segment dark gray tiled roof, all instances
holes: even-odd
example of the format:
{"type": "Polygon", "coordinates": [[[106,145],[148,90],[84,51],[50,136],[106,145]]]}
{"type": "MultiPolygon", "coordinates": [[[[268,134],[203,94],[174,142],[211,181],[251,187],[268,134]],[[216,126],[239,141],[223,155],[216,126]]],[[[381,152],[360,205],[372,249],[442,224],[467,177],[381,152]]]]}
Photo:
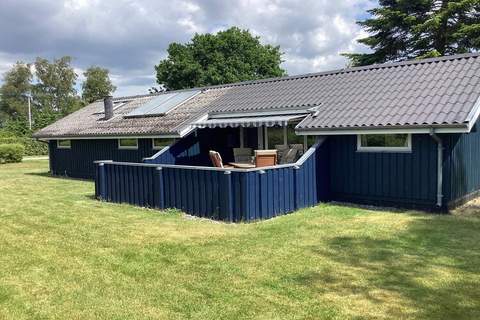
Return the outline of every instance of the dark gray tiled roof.
{"type": "Polygon", "coordinates": [[[153,95],[119,98],[115,100],[127,99],[129,102],[115,111],[116,117],[108,121],[103,121],[103,102],[96,102],[39,131],[35,136],[41,138],[62,136],[139,135],[177,134],[189,127],[191,123],[206,113],[266,112],[271,113],[284,109],[303,109],[315,107],[318,112],[307,117],[297,126],[297,130],[326,130],[355,128],[441,126],[452,126],[467,123],[480,96],[480,54],[467,54],[447,57],[377,65],[304,75],[252,81],[220,86],[202,88],[203,92],[166,115],[161,117],[139,118],[123,118],[127,113],[152,99],[153,95]]]}
{"type": "Polygon", "coordinates": [[[468,116],[480,98],[480,59],[478,55],[466,55],[458,57],[441,58],[367,68],[355,69],[341,73],[323,76],[317,92],[321,99],[316,116],[310,116],[300,123],[298,129],[320,129],[371,127],[449,125],[465,124],[469,121],[468,116]]]}
{"type": "Polygon", "coordinates": [[[298,130],[371,127],[443,125],[452,125],[466,123],[468,115],[480,96],[480,58],[478,54],[462,55],[346,69],[307,75],[260,81],[233,86],[228,92],[211,103],[214,112],[235,112],[262,111],[286,108],[318,106],[315,116],[309,116],[297,126],[298,130]]]}

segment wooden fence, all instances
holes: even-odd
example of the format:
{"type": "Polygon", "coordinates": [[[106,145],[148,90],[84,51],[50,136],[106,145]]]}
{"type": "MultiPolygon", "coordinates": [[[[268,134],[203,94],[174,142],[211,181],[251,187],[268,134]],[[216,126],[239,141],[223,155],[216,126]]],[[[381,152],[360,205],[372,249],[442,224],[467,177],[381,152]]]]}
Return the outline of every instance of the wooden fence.
{"type": "Polygon", "coordinates": [[[264,168],[243,170],[239,169],[223,169],[208,167],[202,167],[140,163],[127,163],[107,161],[97,161],[96,166],[96,196],[105,201],[119,203],[127,203],[139,206],[162,209],[169,208],[176,208],[195,216],[234,222],[266,219],[291,212],[298,209],[315,205],[319,200],[317,192],[317,172],[316,157],[321,143],[317,143],[307,151],[297,163],[264,168]]]}

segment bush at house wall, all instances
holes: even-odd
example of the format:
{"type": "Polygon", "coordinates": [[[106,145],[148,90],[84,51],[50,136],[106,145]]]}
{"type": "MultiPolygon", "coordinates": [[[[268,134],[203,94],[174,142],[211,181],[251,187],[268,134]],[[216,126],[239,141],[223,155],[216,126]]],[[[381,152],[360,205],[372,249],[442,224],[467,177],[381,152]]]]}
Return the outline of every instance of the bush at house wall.
{"type": "Polygon", "coordinates": [[[25,149],[23,145],[16,143],[14,144],[0,144],[0,164],[4,163],[8,163],[21,162],[25,151],[25,149]]]}

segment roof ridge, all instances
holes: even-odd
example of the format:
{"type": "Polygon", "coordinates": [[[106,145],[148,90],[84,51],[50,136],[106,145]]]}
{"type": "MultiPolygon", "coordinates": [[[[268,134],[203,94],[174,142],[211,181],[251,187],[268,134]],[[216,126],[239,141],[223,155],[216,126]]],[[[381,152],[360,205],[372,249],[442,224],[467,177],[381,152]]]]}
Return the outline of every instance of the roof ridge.
{"type": "Polygon", "coordinates": [[[228,84],[224,84],[205,87],[205,89],[212,89],[232,87],[261,83],[265,83],[281,81],[294,80],[298,79],[330,75],[346,73],[369,70],[389,68],[401,66],[424,64],[452,60],[457,60],[467,58],[480,57],[480,52],[473,53],[468,53],[453,55],[421,59],[415,59],[393,62],[389,62],[356,67],[351,67],[326,71],[287,76],[252,80],[228,84]]]}
{"type": "Polygon", "coordinates": [[[468,53],[453,55],[422,59],[415,59],[393,62],[389,62],[356,67],[351,67],[311,73],[287,76],[260,79],[243,81],[233,83],[214,85],[167,91],[138,95],[114,97],[113,101],[126,100],[132,100],[176,92],[199,90],[203,91],[230,88],[234,87],[267,83],[300,79],[305,78],[311,78],[323,76],[348,73],[362,71],[379,69],[392,68],[396,67],[431,63],[438,62],[480,57],[480,52],[476,52],[472,53],[468,53]]]}

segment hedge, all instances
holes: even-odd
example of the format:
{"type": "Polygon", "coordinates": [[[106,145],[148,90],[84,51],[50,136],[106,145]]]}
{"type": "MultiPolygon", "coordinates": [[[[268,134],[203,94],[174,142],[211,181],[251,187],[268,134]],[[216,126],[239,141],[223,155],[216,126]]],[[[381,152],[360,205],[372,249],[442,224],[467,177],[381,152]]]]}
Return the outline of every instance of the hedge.
{"type": "Polygon", "coordinates": [[[38,141],[34,139],[23,137],[4,137],[0,139],[0,144],[19,144],[23,145],[24,149],[24,155],[27,156],[48,155],[48,144],[38,141]]]}
{"type": "Polygon", "coordinates": [[[23,145],[21,144],[16,143],[14,144],[0,144],[0,164],[7,163],[21,162],[24,154],[25,149],[23,145]]]}

